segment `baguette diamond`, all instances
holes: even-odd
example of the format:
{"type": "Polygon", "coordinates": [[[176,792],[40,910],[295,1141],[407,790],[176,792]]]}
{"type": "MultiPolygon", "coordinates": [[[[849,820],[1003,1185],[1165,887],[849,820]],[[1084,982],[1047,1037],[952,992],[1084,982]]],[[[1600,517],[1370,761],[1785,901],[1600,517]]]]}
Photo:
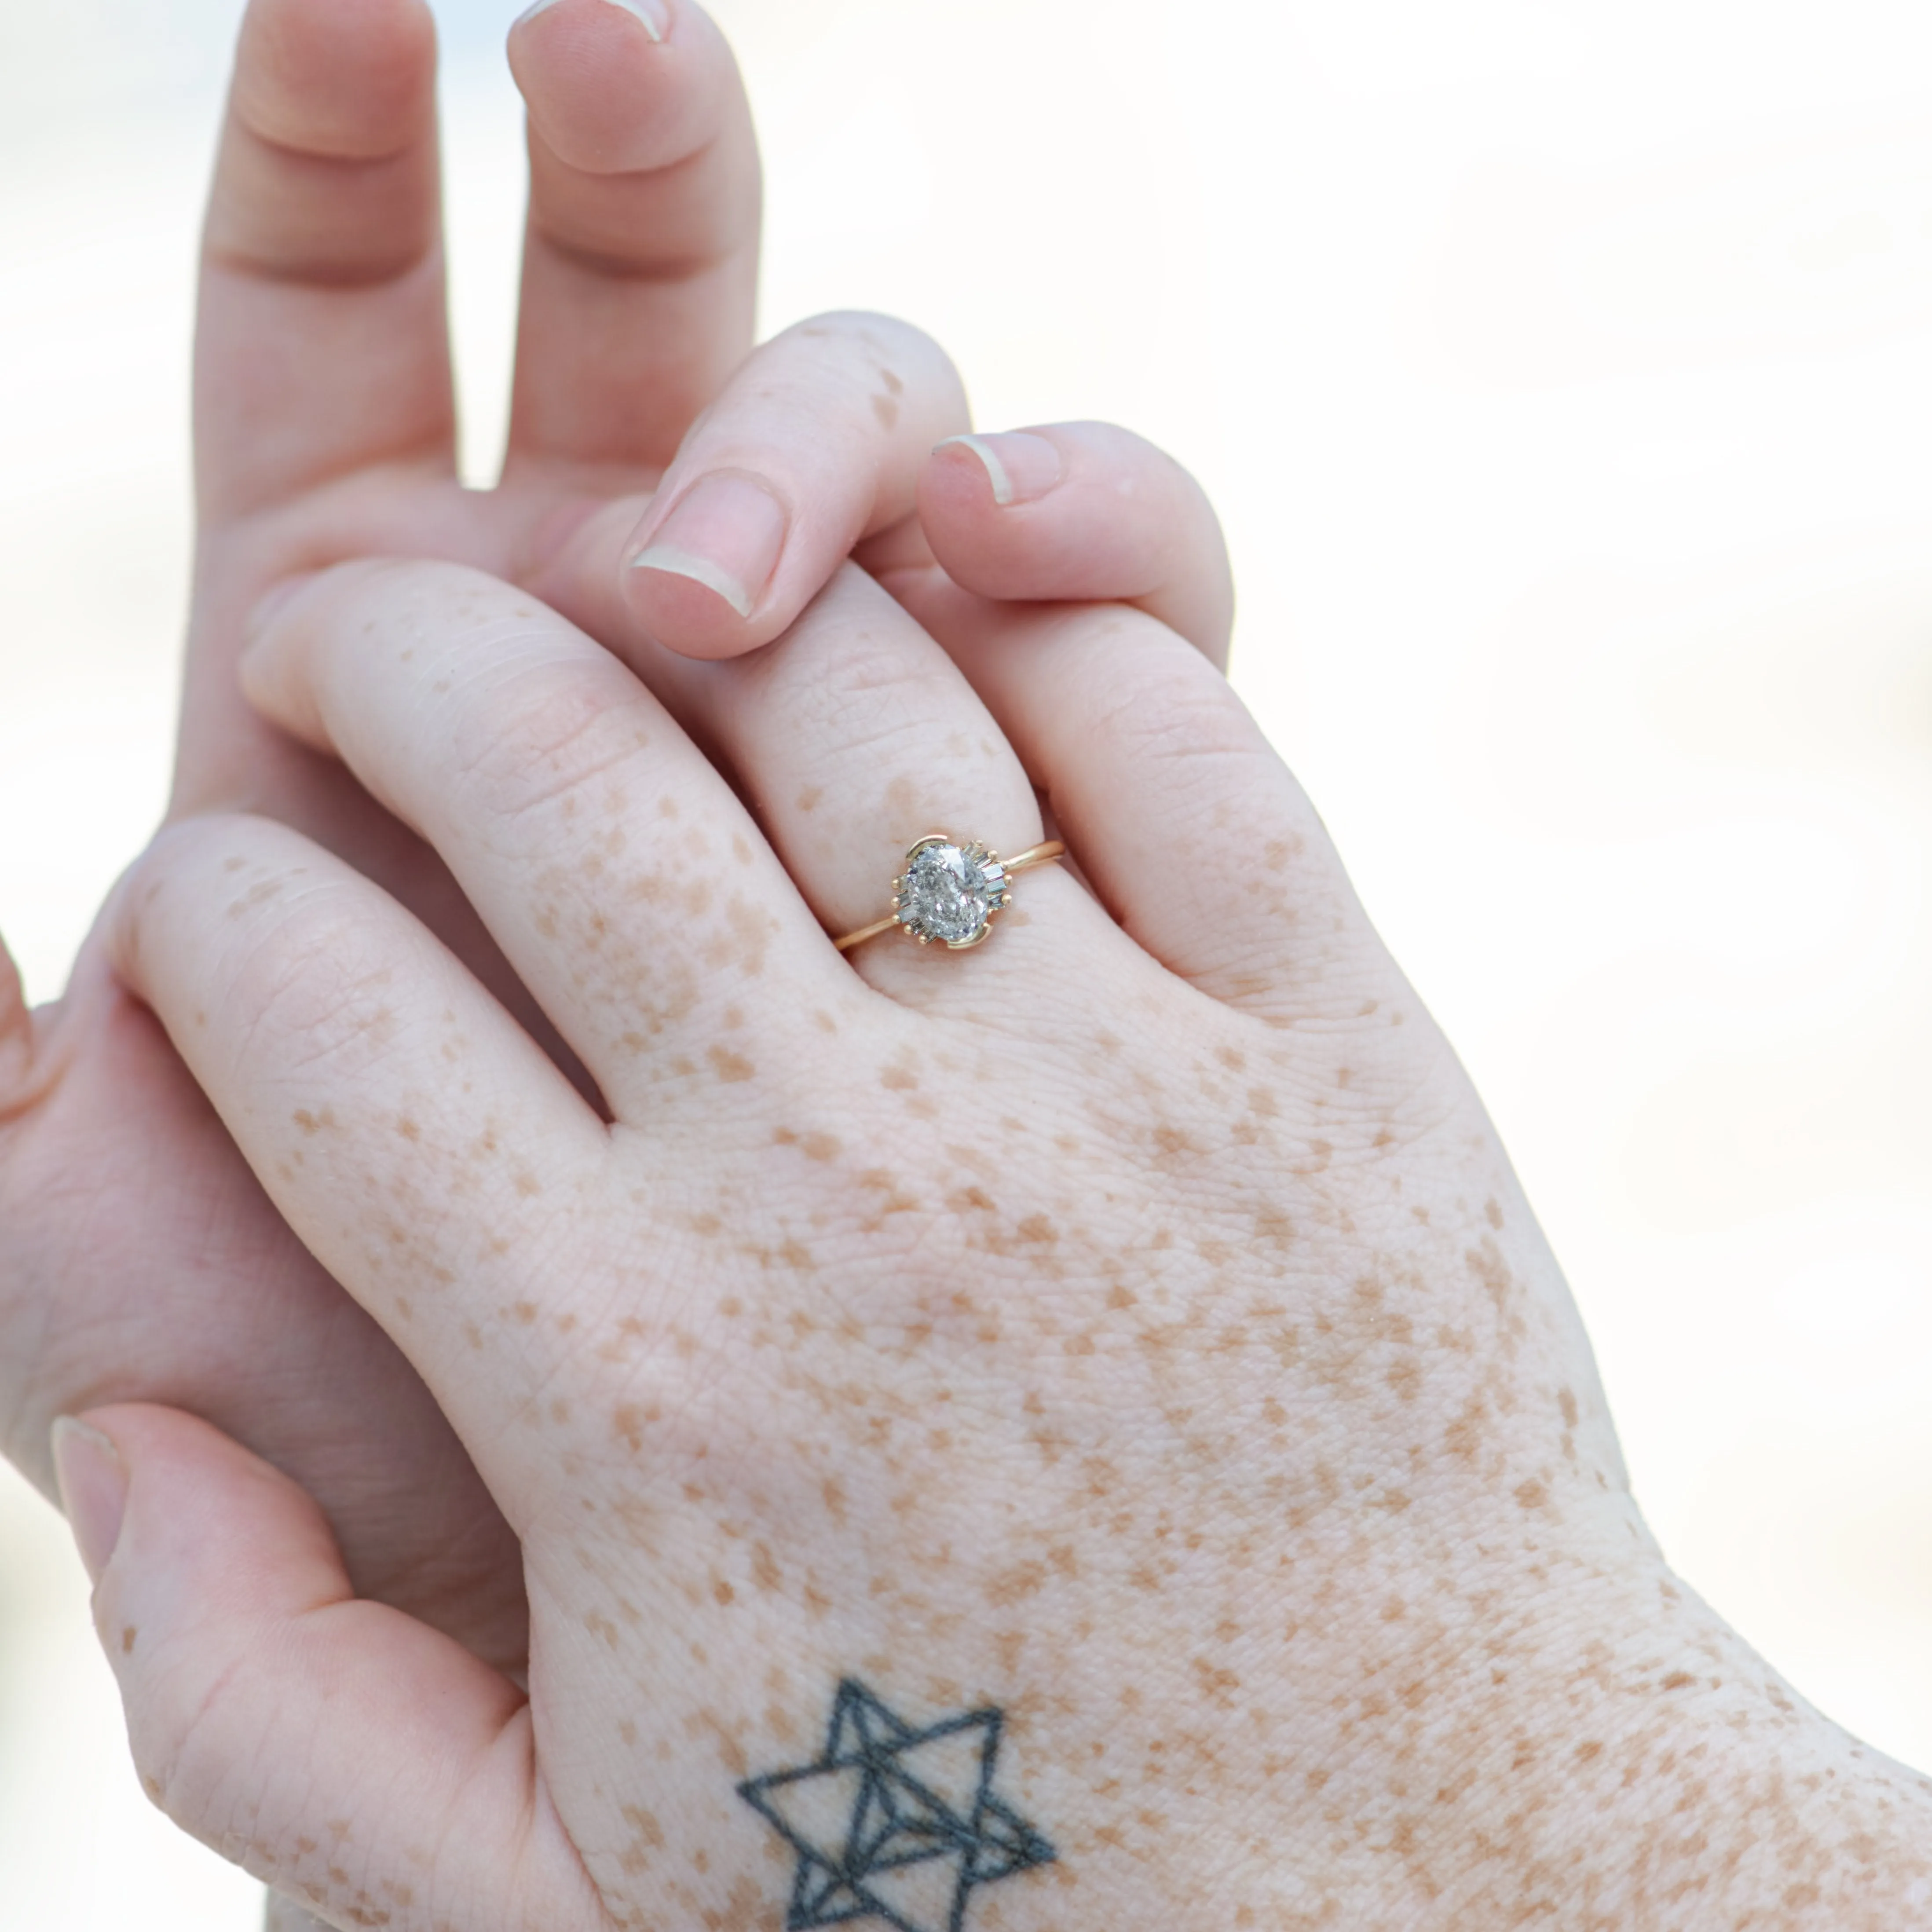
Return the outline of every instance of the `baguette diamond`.
{"type": "Polygon", "coordinates": [[[895,883],[894,912],[899,923],[922,944],[938,941],[956,950],[974,946],[986,938],[992,916],[1005,904],[1007,890],[1005,870],[987,848],[977,844],[959,844],[937,835],[921,840],[909,853],[905,873],[895,883]]]}

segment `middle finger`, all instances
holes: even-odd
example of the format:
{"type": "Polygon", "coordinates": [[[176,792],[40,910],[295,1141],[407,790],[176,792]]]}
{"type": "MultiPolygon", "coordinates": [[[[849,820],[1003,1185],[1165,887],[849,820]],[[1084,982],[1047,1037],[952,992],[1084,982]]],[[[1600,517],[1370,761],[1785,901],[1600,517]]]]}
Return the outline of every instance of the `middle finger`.
{"type": "Polygon", "coordinates": [[[522,16],[509,35],[510,62],[529,106],[531,184],[508,461],[663,465],[687,428],[752,346],[761,197],[757,145],[742,82],[722,33],[691,0],[555,0],[522,16]]]}
{"type": "Polygon", "coordinates": [[[666,1079],[732,1081],[747,1063],[736,1039],[749,994],[762,1006],[807,996],[814,977],[828,998],[850,998],[850,984],[752,819],[697,747],[633,675],[579,630],[514,587],[457,566],[387,561],[341,566],[308,581],[266,614],[243,664],[249,694],[278,724],[343,759],[366,788],[438,850],[524,984],[592,1074],[619,1119],[638,1120],[666,1079]]]}

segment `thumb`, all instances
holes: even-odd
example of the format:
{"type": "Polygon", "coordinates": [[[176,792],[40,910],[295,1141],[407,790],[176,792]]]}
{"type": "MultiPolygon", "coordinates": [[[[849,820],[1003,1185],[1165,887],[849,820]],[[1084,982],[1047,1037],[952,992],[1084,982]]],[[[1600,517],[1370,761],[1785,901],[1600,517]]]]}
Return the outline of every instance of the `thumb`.
{"type": "Polygon", "coordinates": [[[390,1607],[356,1599],[331,1532],[314,1501],[289,1479],[202,1421],[160,1406],[124,1404],[56,1424],[53,1454],[70,1524],[94,1583],[94,1620],[121,1689],[134,1758],[150,1797],[183,1828],[334,1925],[385,1924],[394,1932],[602,1924],[604,1916],[574,1852],[539,1788],[527,1702],[514,1685],[444,1635],[390,1607]]]}

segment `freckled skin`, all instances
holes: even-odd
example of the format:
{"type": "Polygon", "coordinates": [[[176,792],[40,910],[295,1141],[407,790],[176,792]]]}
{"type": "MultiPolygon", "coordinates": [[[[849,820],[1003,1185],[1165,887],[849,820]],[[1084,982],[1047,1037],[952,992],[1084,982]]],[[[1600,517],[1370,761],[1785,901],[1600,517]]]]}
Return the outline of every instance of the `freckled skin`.
{"type": "MultiPolygon", "coordinates": [[[[778,1928],[788,1879],[736,1780],[804,1761],[818,1746],[832,1685],[854,1671],[926,1720],[987,1702],[1006,1713],[1003,1778],[1061,1849],[1060,1866],[976,1898],[973,1925],[1099,1925],[1128,1932],[1331,1926],[1890,1928],[1932,1865],[1928,1792],[1813,1714],[1667,1572],[1631,1500],[1603,1396],[1560,1276],[1462,1075],[1425,1022],[1390,1030],[1386,1000],[1300,1036],[1171,986],[1149,997],[1147,1024],[1099,1024],[1120,999],[978,1002],[934,1041],[920,1012],[877,998],[830,1033],[810,1002],[694,1006],[671,1021],[694,1067],[580,1176],[554,1177],[506,1088],[460,1132],[433,1086],[376,1112],[351,1076],[394,1046],[367,1025],[272,1126],[290,1208],[332,1189],[365,1208],[333,1229],[310,1208],[324,1258],[380,1318],[405,1289],[486,1382],[535,1376],[545,1478],[518,1524],[532,1585],[533,1646],[549,1682],[572,1684],[580,1734],[546,1775],[613,1919],[778,1928]],[[935,1118],[908,1113],[912,1091],[938,1096],[935,1118]]],[[[388,1910],[340,1852],[298,1868],[338,1916],[388,1910]]]]}
{"type": "MultiPolygon", "coordinates": [[[[1261,863],[1289,938],[1204,991],[1141,952],[1064,872],[1043,868],[992,946],[957,959],[882,950],[848,964],[757,896],[749,823],[608,782],[630,728],[616,709],[560,687],[536,722],[554,755],[494,774],[518,800],[565,800],[520,901],[495,908],[500,937],[610,1034],[598,1115],[553,1092],[541,1056],[415,1036],[396,1017],[424,960],[346,957],[334,929],[308,954],[272,880],[215,866],[208,919],[150,892],[140,918],[184,922],[205,974],[211,926],[236,964],[219,998],[195,980],[190,1054],[277,1204],[338,1279],[419,1363],[514,1527],[530,1606],[532,1819],[557,1820],[598,1902],[555,1928],[781,1926],[787,1861],[734,1786],[809,1753],[837,1682],[856,1672],[915,1719],[998,1705],[1006,1789],[1060,1849],[1056,1863],[975,1898],[973,1926],[1163,1932],[1312,1927],[1892,1928],[1932,1884],[1932,1793],[1811,1713],[1667,1572],[1636,1511],[1575,1310],[1474,1094],[1363,922],[1318,833],[1268,841],[1261,863]]],[[[393,1910],[368,1852],[382,1819],[327,1820],[313,1849],[237,1842],[341,1921],[393,1910]]],[[[919,782],[872,776],[885,817],[927,823],[919,782]]],[[[122,970],[169,952],[134,932],[122,970]]]]}

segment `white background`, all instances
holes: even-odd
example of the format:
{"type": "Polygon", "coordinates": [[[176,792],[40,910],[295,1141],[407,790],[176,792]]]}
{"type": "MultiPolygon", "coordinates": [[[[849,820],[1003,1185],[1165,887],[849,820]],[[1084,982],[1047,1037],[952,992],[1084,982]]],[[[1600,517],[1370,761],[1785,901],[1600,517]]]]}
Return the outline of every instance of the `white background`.
{"type": "MultiPolygon", "coordinates": [[[[1208,482],[1232,532],[1244,600],[1238,676],[1334,826],[1374,916],[1472,1065],[1568,1267],[1595,1340],[1641,1497],[1673,1561],[1813,1699],[1888,1751],[1932,1765],[1932,16],[1903,0],[718,0],[748,73],[770,166],[768,327],[831,305],[892,308],[932,328],[962,363],[986,425],[1104,415],[1165,441],[1208,482]]],[[[184,578],[186,374],[193,239],[236,0],[0,0],[0,917],[38,996],[54,994],[94,902],[154,818],[163,793],[184,578]]],[[[236,1932],[255,1922],[254,1888],[167,1828],[139,1796],[64,1527],[15,1478],[0,1477],[0,1924],[40,1932],[236,1932]]],[[[498,50],[509,5],[445,4],[457,300],[473,474],[486,476],[499,427],[522,175],[516,109],[498,50]]]]}

